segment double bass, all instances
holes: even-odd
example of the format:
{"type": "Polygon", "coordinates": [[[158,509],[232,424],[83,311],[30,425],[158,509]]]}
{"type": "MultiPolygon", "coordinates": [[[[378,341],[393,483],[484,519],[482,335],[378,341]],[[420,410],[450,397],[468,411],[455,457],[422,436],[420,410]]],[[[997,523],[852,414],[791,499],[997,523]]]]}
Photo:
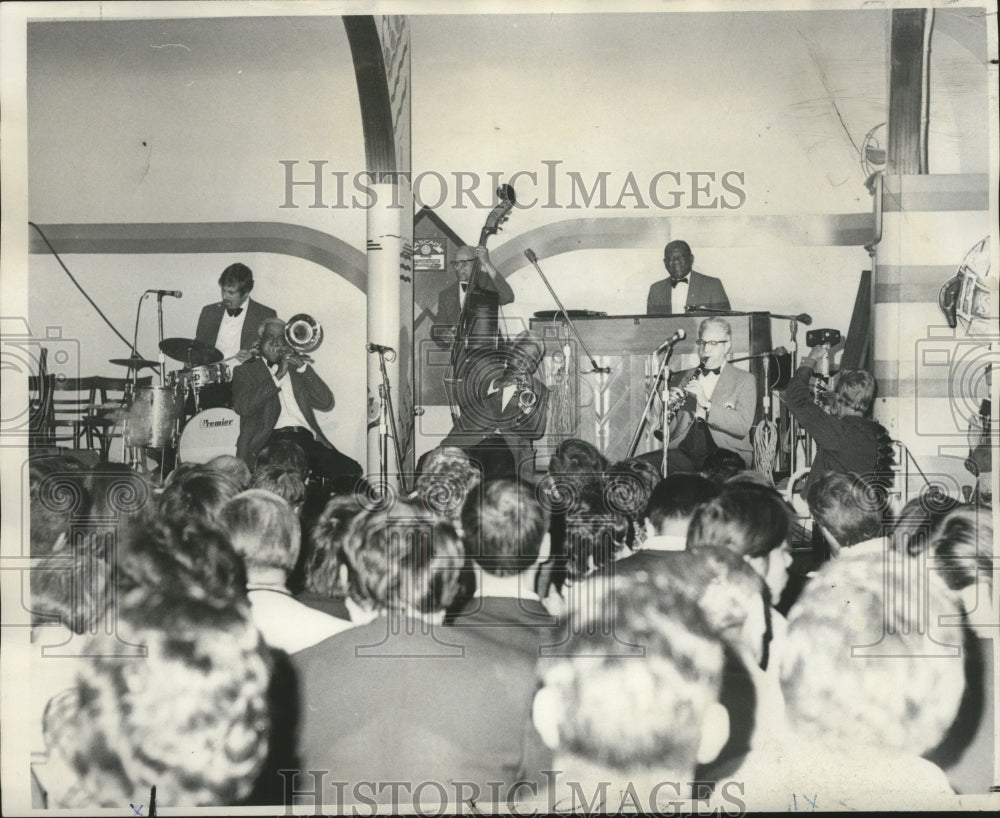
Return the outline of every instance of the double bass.
{"type": "MultiPolygon", "coordinates": [[[[463,360],[473,348],[490,347],[496,348],[499,344],[499,330],[496,312],[497,307],[493,300],[496,294],[483,286],[480,260],[476,256],[456,328],[456,334],[452,347],[450,360],[453,377],[459,378],[463,360]]],[[[491,211],[481,231],[478,246],[485,247],[489,237],[501,229],[516,201],[513,187],[505,183],[496,190],[500,201],[491,211]]]]}

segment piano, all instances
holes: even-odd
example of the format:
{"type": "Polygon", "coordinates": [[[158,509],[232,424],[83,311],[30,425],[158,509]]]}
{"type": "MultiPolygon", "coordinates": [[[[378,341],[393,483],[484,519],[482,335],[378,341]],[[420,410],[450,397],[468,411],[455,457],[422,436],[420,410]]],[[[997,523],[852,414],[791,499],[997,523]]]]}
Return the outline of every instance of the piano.
{"type": "MultiPolygon", "coordinates": [[[[675,344],[669,365],[672,373],[691,368],[698,363],[696,344],[699,324],[714,313],[693,312],[675,315],[642,315],[612,316],[569,313],[585,345],[600,367],[610,367],[609,374],[587,374],[592,366],[565,319],[548,313],[532,319],[529,326],[545,340],[544,376],[551,391],[548,406],[549,415],[545,436],[536,443],[536,468],[544,470],[553,451],[564,439],[579,438],[594,444],[611,462],[624,458],[641,416],[659,363],[655,350],[681,328],[687,337],[675,344]]],[[[723,316],[732,328],[731,358],[771,351],[770,312],[723,316]]],[[[760,400],[755,424],[762,418],[766,389],[763,357],[733,364],[755,374],[760,400]]],[[[636,453],[641,454],[661,446],[651,435],[657,424],[648,422],[636,453]]]]}

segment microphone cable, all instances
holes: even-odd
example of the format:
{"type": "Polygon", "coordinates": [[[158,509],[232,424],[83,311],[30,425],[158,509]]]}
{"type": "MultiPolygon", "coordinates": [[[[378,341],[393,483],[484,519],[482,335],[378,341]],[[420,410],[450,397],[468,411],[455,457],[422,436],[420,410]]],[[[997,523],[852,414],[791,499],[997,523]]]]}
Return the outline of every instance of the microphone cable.
{"type": "Polygon", "coordinates": [[[58,253],[39,226],[33,222],[29,221],[28,224],[35,229],[51,253],[68,277],[87,300],[112,331],[129,347],[130,352],[134,352],[139,358],[143,358],[128,340],[118,330],[93,300],[76,279],[64,263],[58,253]]]}

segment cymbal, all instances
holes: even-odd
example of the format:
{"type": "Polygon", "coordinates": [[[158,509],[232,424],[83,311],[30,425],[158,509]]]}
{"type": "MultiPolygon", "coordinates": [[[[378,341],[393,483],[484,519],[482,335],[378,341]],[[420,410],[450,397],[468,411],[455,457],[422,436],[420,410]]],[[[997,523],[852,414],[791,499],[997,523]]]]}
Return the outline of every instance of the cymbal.
{"type": "Polygon", "coordinates": [[[223,359],[223,354],[217,349],[195,339],[177,338],[164,339],[159,345],[160,350],[167,356],[184,364],[188,367],[193,366],[201,366],[216,363],[223,359]]]}
{"type": "Polygon", "coordinates": [[[136,369],[140,369],[145,367],[156,368],[159,366],[158,362],[137,358],[118,358],[114,359],[109,359],[109,362],[115,365],[125,366],[136,369]]]}

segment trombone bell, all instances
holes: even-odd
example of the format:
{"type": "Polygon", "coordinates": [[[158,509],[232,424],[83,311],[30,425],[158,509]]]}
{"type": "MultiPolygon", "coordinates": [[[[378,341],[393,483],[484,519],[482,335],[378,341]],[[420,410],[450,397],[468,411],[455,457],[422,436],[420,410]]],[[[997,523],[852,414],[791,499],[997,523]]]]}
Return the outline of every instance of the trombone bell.
{"type": "Polygon", "coordinates": [[[311,316],[307,314],[296,314],[286,323],[285,338],[288,344],[298,352],[311,352],[319,347],[323,339],[323,330],[321,325],[311,316]]]}

